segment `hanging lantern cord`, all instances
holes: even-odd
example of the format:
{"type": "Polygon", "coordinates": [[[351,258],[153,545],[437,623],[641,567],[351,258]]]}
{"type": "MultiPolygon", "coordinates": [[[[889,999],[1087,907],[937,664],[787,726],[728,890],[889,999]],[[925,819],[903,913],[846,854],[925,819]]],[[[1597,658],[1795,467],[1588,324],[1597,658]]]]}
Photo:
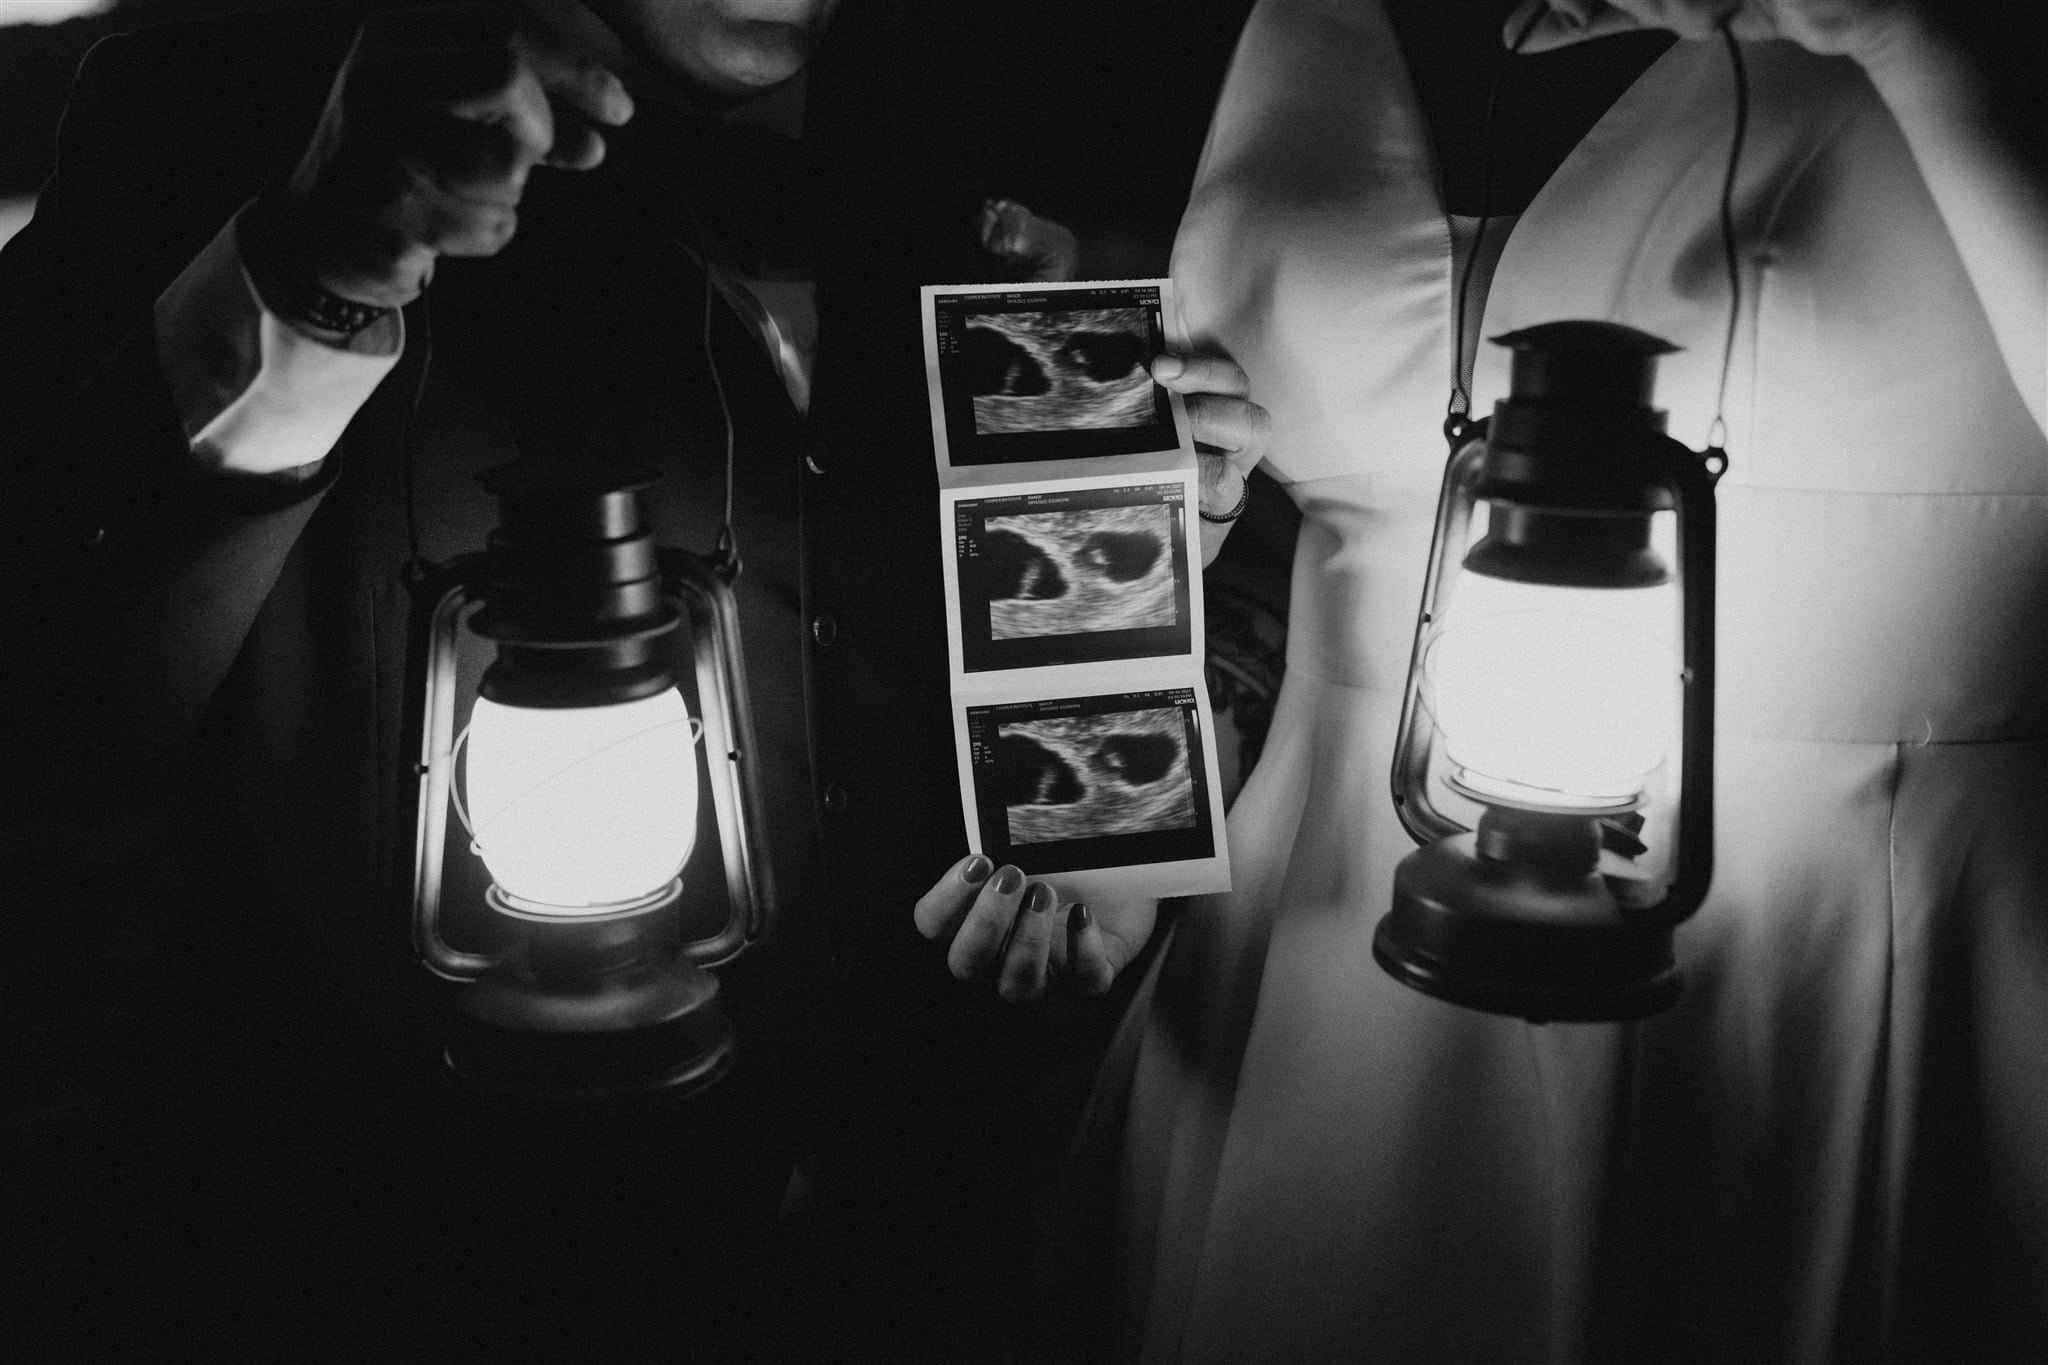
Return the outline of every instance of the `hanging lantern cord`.
{"type": "MultiPolygon", "coordinates": [[[[706,230],[693,205],[684,198],[697,238],[696,256],[705,271],[704,322],[700,344],[720,408],[724,431],[724,506],[712,564],[729,585],[739,576],[741,561],[734,527],[735,425],[725,385],[713,351],[711,327],[714,298],[714,275],[706,230]]],[[[423,290],[418,300],[422,358],[419,373],[401,428],[401,461],[404,483],[406,526],[411,557],[402,571],[411,586],[423,583],[430,567],[422,554],[418,520],[414,441],[414,428],[433,360],[433,333],[430,290],[423,290]]]]}
{"type": "Polygon", "coordinates": [[[1472,274],[1483,247],[1490,218],[1498,103],[1507,70],[1547,11],[1540,8],[1532,14],[1507,50],[1502,53],[1489,88],[1482,137],[1481,193],[1480,212],[1474,238],[1460,272],[1455,301],[1452,366],[1453,383],[1443,430],[1454,445],[1460,443],[1469,425],[1471,398],[1466,382],[1464,364],[1464,340],[1467,302],[1472,274]]]}
{"type": "Polygon", "coordinates": [[[1729,56],[1735,95],[1734,128],[1719,203],[1719,221],[1730,292],[1730,303],[1714,412],[1707,439],[1709,453],[1725,466],[1726,425],[1723,413],[1741,307],[1741,277],[1733,210],[1733,194],[1748,122],[1749,92],[1746,71],[1739,44],[1732,32],[1733,10],[1722,18],[1718,27],[1729,56]]]}
{"type": "MultiPolygon", "coordinates": [[[[1732,10],[1717,25],[1730,59],[1735,95],[1734,130],[1719,200],[1719,224],[1730,291],[1730,303],[1713,416],[1707,443],[1717,465],[1726,466],[1725,398],[1741,310],[1740,263],[1734,222],[1733,194],[1746,134],[1750,100],[1745,64],[1731,26],[1736,11],[1732,10]]],[[[1480,214],[1473,241],[1459,274],[1454,311],[1453,381],[1444,428],[1447,438],[1458,445],[1469,428],[1471,399],[1464,372],[1464,337],[1470,281],[1484,244],[1490,218],[1498,103],[1506,72],[1547,10],[1536,10],[1502,56],[1489,89],[1484,124],[1480,214]]]]}
{"type": "Polygon", "coordinates": [[[400,461],[403,480],[405,520],[410,557],[401,569],[407,586],[416,589],[424,584],[431,567],[422,552],[417,505],[415,427],[434,358],[434,342],[430,287],[423,287],[417,301],[421,358],[416,382],[402,420],[400,435],[400,461]]]}
{"type": "Polygon", "coordinates": [[[724,380],[716,359],[712,339],[712,322],[715,303],[715,265],[707,231],[701,218],[679,181],[674,182],[690,218],[696,237],[695,255],[704,272],[703,317],[701,349],[719,406],[724,432],[724,511],[711,563],[728,586],[738,578],[742,565],[734,523],[734,494],[736,437],[735,424],[724,380]]]}

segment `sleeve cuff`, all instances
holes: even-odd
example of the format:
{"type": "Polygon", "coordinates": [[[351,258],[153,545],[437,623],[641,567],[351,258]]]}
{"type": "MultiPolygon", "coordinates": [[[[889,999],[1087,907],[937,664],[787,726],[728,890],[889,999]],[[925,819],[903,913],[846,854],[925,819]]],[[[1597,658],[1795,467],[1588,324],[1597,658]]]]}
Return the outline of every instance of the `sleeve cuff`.
{"type": "Polygon", "coordinates": [[[405,343],[402,317],[397,311],[340,344],[312,338],[266,308],[244,267],[238,244],[239,214],[224,227],[155,302],[154,325],[159,364],[197,466],[225,474],[289,477],[285,482],[300,485],[332,449],[358,409],[395,366],[405,343]]]}

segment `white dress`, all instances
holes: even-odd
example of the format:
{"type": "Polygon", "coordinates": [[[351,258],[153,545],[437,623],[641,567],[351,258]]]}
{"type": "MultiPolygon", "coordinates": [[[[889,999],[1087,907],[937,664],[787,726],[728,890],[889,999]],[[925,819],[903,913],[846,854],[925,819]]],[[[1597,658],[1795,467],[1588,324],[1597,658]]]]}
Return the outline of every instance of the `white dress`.
{"type": "MultiPolygon", "coordinates": [[[[1439,432],[1450,377],[1451,246],[1417,102],[1377,0],[1264,0],[1247,27],[1220,103],[1173,264],[1194,332],[1242,362],[1275,422],[1269,465],[1301,506],[1286,679],[1265,753],[1229,819],[1236,891],[1190,904],[1112,1051],[1078,1146],[1071,1189],[1108,1191],[1066,1218],[1052,1262],[1085,1267],[1088,1215],[1113,1214],[1107,1235],[1122,1353],[1149,1360],[1621,1361],[2048,1360],[2048,457],[1895,123],[1857,67],[1780,43],[1747,46],[1753,117],[1736,196],[1746,291],[1727,409],[1732,468],[1720,485],[1717,855],[1712,894],[1676,940],[1688,987],[1674,1012],[1636,1025],[1532,1025],[1444,1005],[1393,982],[1369,954],[1396,862],[1413,849],[1388,800],[1389,761],[1445,448],[1439,432]]],[[[1657,399],[1678,439],[1705,444],[1729,305],[1715,208],[1734,115],[1727,58],[1719,43],[1679,43],[1657,62],[1579,146],[1514,227],[1484,307],[1483,335],[1566,317],[1623,321],[1687,348],[1661,363],[1657,399]]],[[[1482,346],[1473,409],[1484,414],[1505,389],[1506,353],[1482,346]]]]}

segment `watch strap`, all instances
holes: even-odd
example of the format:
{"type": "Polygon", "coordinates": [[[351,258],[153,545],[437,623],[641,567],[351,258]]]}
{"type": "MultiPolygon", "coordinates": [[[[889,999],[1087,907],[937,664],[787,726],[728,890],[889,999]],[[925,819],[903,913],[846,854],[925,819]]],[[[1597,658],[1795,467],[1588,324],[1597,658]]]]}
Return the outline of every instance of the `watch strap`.
{"type": "Polygon", "coordinates": [[[322,287],[301,259],[287,247],[284,234],[279,231],[279,216],[288,211],[271,193],[259,197],[241,219],[239,241],[244,259],[258,283],[266,303],[286,319],[327,334],[352,337],[378,322],[394,309],[339,296],[322,287]]]}

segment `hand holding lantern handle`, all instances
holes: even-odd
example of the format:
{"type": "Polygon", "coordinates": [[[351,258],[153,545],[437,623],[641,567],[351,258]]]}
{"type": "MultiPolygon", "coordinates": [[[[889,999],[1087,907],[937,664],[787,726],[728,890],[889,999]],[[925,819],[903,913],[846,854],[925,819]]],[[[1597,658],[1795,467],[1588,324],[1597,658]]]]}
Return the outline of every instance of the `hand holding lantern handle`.
{"type": "Polygon", "coordinates": [[[314,284],[343,298],[388,309],[409,302],[425,287],[438,255],[493,255],[511,239],[528,176],[536,165],[585,170],[601,162],[606,148],[597,127],[627,122],[634,104],[617,76],[576,47],[519,19],[517,7],[496,3],[468,3],[372,15],[366,20],[336,79],[310,144],[276,207],[278,232],[314,284]]]}

